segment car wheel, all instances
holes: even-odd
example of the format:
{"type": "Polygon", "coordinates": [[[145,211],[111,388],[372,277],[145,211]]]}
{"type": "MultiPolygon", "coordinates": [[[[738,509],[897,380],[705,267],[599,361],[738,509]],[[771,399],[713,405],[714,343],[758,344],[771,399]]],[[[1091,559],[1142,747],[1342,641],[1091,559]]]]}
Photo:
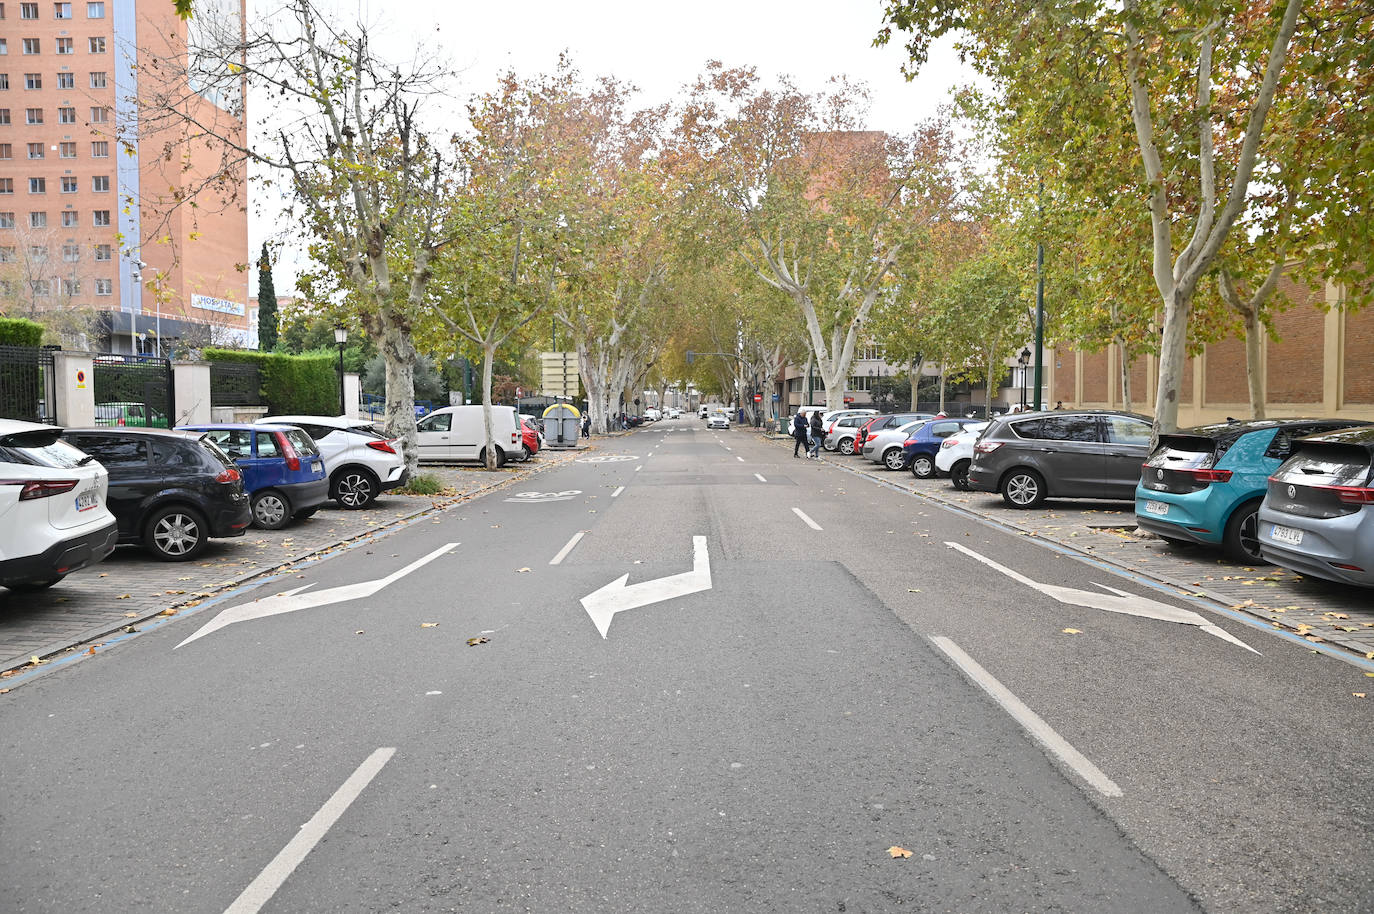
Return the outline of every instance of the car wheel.
{"type": "Polygon", "coordinates": [[[532,455],[532,453],[527,445],[521,444],[521,454],[520,461],[523,462],[528,461],[532,455]]]}
{"type": "Polygon", "coordinates": [[[1255,500],[1240,505],[1232,514],[1227,523],[1223,536],[1223,550],[1226,556],[1233,561],[1241,563],[1255,563],[1264,561],[1260,551],[1257,514],[1260,502],[1255,500]]]}
{"type": "Polygon", "coordinates": [[[154,514],[147,525],[144,537],[145,546],[158,558],[165,561],[185,561],[195,558],[204,550],[209,538],[206,523],[198,513],[188,508],[176,506],[161,509],[154,514]]]}
{"type": "Polygon", "coordinates": [[[1007,504],[1017,508],[1031,508],[1037,506],[1044,501],[1046,495],[1044,479],[1037,471],[1021,468],[1012,471],[1003,478],[1001,488],[1002,495],[1007,504]]]}
{"type": "Polygon", "coordinates": [[[885,451],[883,455],[882,461],[887,470],[898,471],[902,469],[904,461],[904,456],[900,447],[892,447],[885,451]]]}
{"type": "Polygon", "coordinates": [[[334,482],[334,497],[344,508],[352,510],[365,508],[377,498],[379,486],[377,478],[369,471],[363,468],[345,468],[336,475],[334,482]]]}
{"type": "Polygon", "coordinates": [[[929,478],[934,475],[935,469],[934,461],[929,455],[919,454],[914,457],[911,464],[911,470],[914,476],[919,479],[924,479],[929,478]]]}
{"type": "Polygon", "coordinates": [[[841,455],[848,456],[852,456],[854,452],[854,438],[843,438],[837,444],[836,449],[841,455]]]}
{"type": "Polygon", "coordinates": [[[277,530],[287,525],[291,519],[292,514],[288,500],[280,493],[273,490],[262,490],[252,496],[251,507],[254,527],[268,530],[277,530]]]}
{"type": "Polygon", "coordinates": [[[50,578],[30,580],[6,585],[11,591],[22,593],[30,593],[37,592],[52,587],[63,579],[67,575],[58,575],[50,578]]]}
{"type": "MultiPolygon", "coordinates": [[[[504,451],[498,447],[496,451],[496,459],[495,464],[498,469],[505,465],[506,459],[504,451]]],[[[486,447],[479,452],[478,459],[479,463],[486,466],[486,447]]]]}
{"type": "Polygon", "coordinates": [[[971,461],[967,459],[958,461],[951,467],[950,474],[951,482],[954,488],[961,491],[970,491],[970,486],[968,476],[969,468],[971,461]]]}

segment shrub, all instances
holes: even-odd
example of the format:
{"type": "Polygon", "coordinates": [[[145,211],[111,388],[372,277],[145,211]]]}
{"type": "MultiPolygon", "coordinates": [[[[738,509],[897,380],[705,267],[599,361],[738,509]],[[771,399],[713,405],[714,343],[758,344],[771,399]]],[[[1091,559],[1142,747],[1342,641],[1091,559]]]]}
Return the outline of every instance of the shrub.
{"type": "Polygon", "coordinates": [[[41,324],[21,318],[6,318],[0,317],[0,345],[22,346],[35,348],[41,345],[44,329],[41,324]]]}
{"type": "Polygon", "coordinates": [[[427,473],[417,475],[409,480],[404,487],[394,490],[398,494],[430,496],[440,494],[447,488],[442,479],[434,474],[427,473]]]}
{"type": "Polygon", "coordinates": [[[203,354],[208,361],[255,363],[259,365],[262,379],[261,400],[273,414],[338,415],[340,399],[339,381],[335,364],[327,355],[293,355],[221,349],[206,349],[203,354]]]}

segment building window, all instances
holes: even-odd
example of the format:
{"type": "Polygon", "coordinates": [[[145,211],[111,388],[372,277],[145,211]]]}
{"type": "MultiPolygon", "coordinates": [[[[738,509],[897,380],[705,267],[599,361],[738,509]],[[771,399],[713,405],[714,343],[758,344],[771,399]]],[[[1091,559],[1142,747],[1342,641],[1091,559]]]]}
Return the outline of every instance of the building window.
{"type": "Polygon", "coordinates": [[[105,71],[93,71],[89,75],[90,88],[97,89],[102,89],[107,87],[107,75],[105,71]]]}
{"type": "Polygon", "coordinates": [[[43,109],[39,108],[26,108],[26,123],[30,125],[39,125],[44,124],[43,109]]]}
{"type": "Polygon", "coordinates": [[[29,159],[43,159],[45,156],[44,144],[40,143],[27,143],[27,153],[29,159]]]}
{"type": "Polygon", "coordinates": [[[92,141],[91,148],[91,156],[94,158],[104,158],[109,156],[109,145],[108,141],[92,141]]]}
{"type": "Polygon", "coordinates": [[[13,178],[0,178],[0,194],[12,195],[14,191],[13,188],[13,178]]]}
{"type": "Polygon", "coordinates": [[[78,216],[78,212],[74,210],[66,210],[61,213],[61,223],[63,227],[76,227],[79,225],[78,216]]]}
{"type": "Polygon", "coordinates": [[[20,2],[21,15],[21,19],[30,19],[35,20],[39,18],[38,8],[39,4],[35,2],[20,2]]]}
{"type": "Polygon", "coordinates": [[[71,2],[56,2],[54,5],[54,19],[73,19],[71,2]]]}
{"type": "Polygon", "coordinates": [[[22,41],[22,53],[25,55],[38,55],[41,51],[41,39],[37,38],[24,38],[22,41]]]}
{"type": "Polygon", "coordinates": [[[87,2],[87,15],[88,19],[103,19],[105,16],[105,2],[87,2]]]}
{"type": "Polygon", "coordinates": [[[47,228],[47,215],[45,211],[34,211],[29,213],[29,228],[47,228]]]}
{"type": "Polygon", "coordinates": [[[69,72],[57,74],[57,87],[60,89],[74,89],[74,74],[69,72]]]}
{"type": "Polygon", "coordinates": [[[93,177],[92,182],[92,192],[108,192],[110,188],[109,175],[98,175],[93,177]]]}
{"type": "Polygon", "coordinates": [[[0,125],[9,125],[11,122],[10,109],[6,108],[0,108],[0,125]]]}
{"type": "Polygon", "coordinates": [[[68,159],[75,158],[77,154],[75,142],[63,142],[59,144],[59,154],[60,158],[68,159]]]}
{"type": "Polygon", "coordinates": [[[8,55],[8,46],[6,38],[0,38],[0,55],[8,55]]]}
{"type": "Polygon", "coordinates": [[[79,262],[80,256],[80,246],[73,244],[64,244],[62,249],[63,259],[66,262],[79,262]]]}
{"type": "Polygon", "coordinates": [[[3,20],[5,17],[5,4],[2,2],[0,2],[0,20],[3,20]]]}
{"type": "Polygon", "coordinates": [[[15,261],[17,253],[16,246],[0,246],[0,263],[11,263],[15,261]]]}
{"type": "Polygon", "coordinates": [[[37,90],[42,88],[42,81],[41,74],[37,73],[25,73],[25,86],[27,90],[37,90]]]}
{"type": "Polygon", "coordinates": [[[0,228],[13,229],[15,226],[15,212],[0,212],[0,228]]]}
{"type": "Polygon", "coordinates": [[[97,227],[107,227],[111,225],[110,210],[95,210],[93,214],[93,225],[97,227]]]}
{"type": "Polygon", "coordinates": [[[113,281],[110,279],[95,279],[95,293],[99,296],[108,296],[112,294],[113,290],[113,281]]]}
{"type": "Polygon", "coordinates": [[[29,185],[29,194],[42,194],[46,193],[46,181],[44,177],[31,177],[28,179],[29,185]]]}
{"type": "Polygon", "coordinates": [[[62,290],[64,295],[73,296],[80,294],[80,283],[79,279],[64,279],[62,282],[62,290]]]}
{"type": "Polygon", "coordinates": [[[88,44],[89,53],[96,54],[103,54],[106,50],[106,37],[89,37],[88,44]]]}
{"type": "Polygon", "coordinates": [[[64,124],[76,124],[76,112],[74,107],[59,107],[59,123],[64,124]]]}
{"type": "Polygon", "coordinates": [[[61,178],[61,189],[62,193],[73,193],[77,192],[78,186],[78,182],[77,178],[69,176],[65,176],[61,178]]]}
{"type": "Polygon", "coordinates": [[[34,280],[30,283],[33,294],[36,296],[47,297],[50,293],[50,285],[48,280],[34,280]]]}
{"type": "Polygon", "coordinates": [[[94,246],[94,259],[99,262],[102,261],[110,261],[112,258],[112,246],[108,244],[99,244],[94,246]]]}
{"type": "Polygon", "coordinates": [[[55,53],[59,55],[69,55],[74,53],[74,44],[73,39],[60,37],[55,40],[55,53]]]}
{"type": "Polygon", "coordinates": [[[0,159],[12,159],[12,144],[6,143],[0,143],[0,159]]]}
{"type": "Polygon", "coordinates": [[[9,87],[9,82],[8,73],[0,73],[0,90],[8,91],[9,87]]]}
{"type": "Polygon", "coordinates": [[[90,108],[90,123],[107,123],[109,119],[109,107],[98,106],[90,108]]]}

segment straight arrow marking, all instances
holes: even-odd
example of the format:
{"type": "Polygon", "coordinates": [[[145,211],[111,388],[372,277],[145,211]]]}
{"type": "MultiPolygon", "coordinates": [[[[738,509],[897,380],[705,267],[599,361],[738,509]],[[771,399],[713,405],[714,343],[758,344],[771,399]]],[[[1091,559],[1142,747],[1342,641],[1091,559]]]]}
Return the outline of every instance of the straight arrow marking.
{"type": "Polygon", "coordinates": [[[959,551],[1029,587],[1063,603],[1116,613],[1195,626],[1207,633],[1257,654],[1261,653],[1225,631],[1197,613],[1102,585],[1094,585],[1110,592],[1099,593],[1037,582],[1006,567],[960,544],[946,541],[946,545],[959,551]]]}
{"type": "Polygon", "coordinates": [[[580,601],[602,637],[606,640],[609,627],[616,613],[710,589],[712,585],[706,536],[693,536],[694,558],[692,571],[628,585],[628,573],[584,597],[580,601]]]}
{"type": "Polygon", "coordinates": [[[370,597],[390,584],[456,548],[460,543],[450,543],[381,579],[334,587],[302,594],[305,587],[297,588],[224,610],[208,623],[178,645],[174,650],[230,624],[306,609],[370,597]]]}

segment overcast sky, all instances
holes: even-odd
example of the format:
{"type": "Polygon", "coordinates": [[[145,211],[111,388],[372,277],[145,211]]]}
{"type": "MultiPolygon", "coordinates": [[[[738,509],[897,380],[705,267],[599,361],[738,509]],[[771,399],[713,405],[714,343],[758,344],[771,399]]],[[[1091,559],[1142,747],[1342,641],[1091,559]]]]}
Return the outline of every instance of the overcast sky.
{"type": "MultiPolygon", "coordinates": [[[[490,89],[498,72],[512,68],[522,75],[553,70],[560,52],[567,50],[584,76],[613,75],[640,87],[642,106],[666,101],[704,69],[707,60],[718,59],[728,66],[753,65],[766,80],[780,73],[790,74],[803,90],[822,90],[830,76],[841,74],[866,82],[872,97],[870,128],[905,133],[949,98],[949,89],[971,78],[948,48],[937,51],[917,81],[908,83],[901,74],[902,52],[898,46],[875,49],[871,42],[881,26],[882,4],[876,0],[698,0],[686,3],[656,3],[651,0],[521,0],[502,3],[461,0],[318,0],[342,22],[366,22],[377,53],[388,61],[412,58],[418,45],[441,50],[462,74],[462,96],[490,89]]],[[[257,218],[251,244],[255,252],[271,227],[257,218]]],[[[259,13],[275,4],[257,3],[259,13]]]]}

